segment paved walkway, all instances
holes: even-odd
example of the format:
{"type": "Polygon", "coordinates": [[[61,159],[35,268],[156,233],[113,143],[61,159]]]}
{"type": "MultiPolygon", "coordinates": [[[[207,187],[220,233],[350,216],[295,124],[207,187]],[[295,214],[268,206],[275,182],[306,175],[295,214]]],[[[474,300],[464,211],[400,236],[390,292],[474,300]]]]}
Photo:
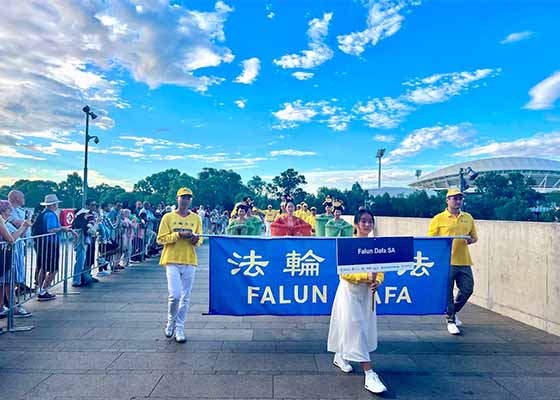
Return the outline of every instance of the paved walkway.
{"type": "MultiPolygon", "coordinates": [[[[208,246],[202,247],[201,265],[198,270],[186,332],[189,342],[181,345],[164,337],[163,328],[166,312],[166,287],[164,271],[152,260],[103,279],[103,283],[80,289],[80,295],[61,297],[46,303],[30,302],[28,307],[35,315],[29,320],[16,320],[19,325],[32,324],[36,327],[30,332],[0,335],[0,399],[101,399],[252,398],[261,399],[302,398],[309,399],[376,398],[363,388],[363,375],[360,371],[345,375],[331,364],[332,356],[325,351],[329,317],[250,317],[204,316],[208,303],[208,246]]],[[[463,336],[454,337],[447,334],[442,317],[380,317],[380,347],[373,357],[375,367],[390,390],[382,397],[400,399],[560,399],[560,337],[554,336],[477,307],[469,305],[460,315],[465,324],[463,336]]]]}

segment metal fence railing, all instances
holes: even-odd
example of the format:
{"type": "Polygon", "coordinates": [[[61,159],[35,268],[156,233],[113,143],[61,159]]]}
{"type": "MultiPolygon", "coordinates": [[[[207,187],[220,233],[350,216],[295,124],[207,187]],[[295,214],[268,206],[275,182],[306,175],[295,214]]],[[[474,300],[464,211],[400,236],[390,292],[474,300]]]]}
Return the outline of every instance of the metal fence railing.
{"type": "Polygon", "coordinates": [[[13,244],[0,240],[0,312],[5,315],[7,322],[5,329],[0,328],[0,333],[21,331],[33,329],[33,326],[14,326],[14,318],[18,307],[31,299],[50,300],[56,296],[47,292],[50,289],[62,283],[62,295],[69,295],[68,284],[80,286],[91,277],[91,271],[95,268],[110,268],[115,271],[129,265],[131,260],[143,261],[146,253],[155,241],[155,233],[143,227],[125,228],[119,227],[111,231],[109,236],[101,237],[98,233],[95,237],[87,238],[79,231],[60,232],[17,239],[13,244]],[[50,296],[45,296],[45,292],[50,296]]]}

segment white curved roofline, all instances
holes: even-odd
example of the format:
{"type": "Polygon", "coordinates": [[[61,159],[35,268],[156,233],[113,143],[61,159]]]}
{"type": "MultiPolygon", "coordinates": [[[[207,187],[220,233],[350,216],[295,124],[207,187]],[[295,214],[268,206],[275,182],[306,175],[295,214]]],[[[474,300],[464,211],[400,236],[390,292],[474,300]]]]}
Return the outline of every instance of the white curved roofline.
{"type": "Polygon", "coordinates": [[[465,168],[469,166],[474,170],[478,172],[503,171],[548,171],[560,174],[560,161],[537,158],[521,157],[499,157],[495,158],[491,158],[475,160],[455,164],[441,169],[426,175],[413,183],[416,184],[434,179],[450,176],[458,175],[460,168],[465,168]]]}

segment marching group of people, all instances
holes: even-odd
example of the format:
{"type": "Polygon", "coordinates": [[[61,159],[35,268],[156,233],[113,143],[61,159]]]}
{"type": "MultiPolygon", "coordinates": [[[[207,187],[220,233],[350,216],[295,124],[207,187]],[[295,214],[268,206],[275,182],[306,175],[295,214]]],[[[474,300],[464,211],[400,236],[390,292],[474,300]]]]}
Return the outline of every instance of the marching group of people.
{"type": "MultiPolygon", "coordinates": [[[[10,281],[8,273],[12,267],[17,291],[33,290],[26,286],[24,257],[26,242],[17,239],[34,235],[33,245],[36,255],[35,290],[39,301],[52,300],[56,296],[48,292],[59,267],[61,233],[66,232],[73,238],[75,253],[73,287],[86,285],[99,281],[90,274],[94,263],[99,267],[97,276],[103,276],[129,266],[135,255],[158,255],[161,249],[160,264],[166,268],[168,291],[168,314],[164,334],[180,343],[186,342],[185,325],[196,268],[198,262],[196,248],[202,245],[204,234],[261,235],[274,236],[344,236],[371,237],[375,224],[374,214],[363,206],[357,211],[351,224],[342,218],[344,207],[342,202],[328,195],[324,202],[325,214],[318,215],[315,207],[308,208],[306,203],[295,204],[289,195],[282,196],[280,210],[274,210],[270,204],[265,211],[257,209],[248,196],[230,212],[201,207],[196,213],[190,208],[194,192],[184,187],[177,191],[177,207],[160,204],[155,210],[149,203],[137,201],[131,208],[127,203],[103,204],[99,208],[95,201],[88,200],[85,207],[77,209],[72,227],[61,226],[56,210],[60,202],[55,194],[47,195],[41,204],[44,208],[34,222],[24,210],[25,196],[21,191],[11,191],[7,200],[0,200],[0,316],[5,316],[10,281]]],[[[333,364],[346,373],[354,370],[349,361],[359,363],[365,375],[365,388],[374,393],[383,393],[387,389],[372,367],[370,352],[377,349],[377,323],[373,297],[384,280],[384,273],[367,273],[341,274],[333,305],[328,338],[328,351],[334,353],[333,364]]],[[[456,316],[473,292],[474,283],[468,246],[478,239],[473,217],[461,210],[464,194],[457,189],[449,189],[446,199],[447,208],[432,219],[427,233],[431,236],[467,236],[467,239],[455,239],[452,246],[450,280],[448,290],[447,329],[450,334],[460,334],[461,321],[456,316]],[[456,284],[458,290],[457,297],[452,294],[456,284]]],[[[21,305],[15,305],[15,316],[21,317],[32,316],[21,305]]]]}
{"type": "MultiPolygon", "coordinates": [[[[364,388],[373,393],[382,393],[388,390],[373,369],[370,354],[377,349],[377,322],[373,296],[384,280],[384,273],[342,273],[332,308],[327,349],[334,354],[333,364],[347,374],[354,369],[349,361],[360,363],[365,376],[364,388]]],[[[175,337],[176,342],[182,343],[186,341],[184,326],[197,264],[196,248],[202,244],[203,229],[201,219],[189,210],[193,197],[192,190],[183,187],[177,191],[178,210],[164,216],[156,239],[164,248],[159,263],[166,268],[169,295],[167,324],[164,331],[167,338],[175,337]]],[[[476,242],[478,238],[472,215],[461,211],[464,194],[456,189],[449,189],[446,198],[447,208],[433,218],[428,230],[429,236],[468,236],[468,239],[457,239],[452,242],[451,267],[448,292],[447,327],[449,334],[458,335],[461,323],[456,315],[466,303],[473,291],[474,283],[471,267],[472,263],[467,246],[476,242]],[[452,295],[455,284],[459,290],[457,296],[452,295]]],[[[275,212],[270,205],[263,213],[267,235],[306,236],[318,233],[316,209],[307,210],[305,203],[297,207],[289,196],[283,196],[281,209],[275,212]]],[[[329,236],[353,235],[357,237],[371,237],[375,223],[374,214],[363,206],[357,211],[351,224],[341,219],[343,204],[328,196],[324,203],[329,236]]],[[[233,209],[228,229],[230,234],[261,234],[250,230],[251,219],[256,220],[252,214],[261,212],[252,206],[251,198],[247,197],[233,209]]]]}

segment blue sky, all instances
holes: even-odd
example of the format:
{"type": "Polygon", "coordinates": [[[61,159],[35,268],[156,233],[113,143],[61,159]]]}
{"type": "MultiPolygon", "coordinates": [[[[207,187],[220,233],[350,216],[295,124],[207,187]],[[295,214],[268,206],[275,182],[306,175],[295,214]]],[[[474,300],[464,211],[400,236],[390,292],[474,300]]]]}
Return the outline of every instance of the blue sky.
{"type": "Polygon", "coordinates": [[[66,1],[24,2],[9,0],[0,28],[0,184],[8,184],[19,178],[64,180],[66,173],[83,170],[84,113],[80,109],[87,103],[100,117],[90,125],[90,134],[99,135],[101,142],[90,147],[90,182],[119,184],[130,189],[135,182],[152,173],[173,167],[195,176],[203,167],[234,169],[246,181],[256,174],[268,180],[290,166],[306,176],[310,192],[322,185],[345,188],[357,181],[369,188],[377,185],[376,149],[387,148],[383,163],[383,184],[402,187],[413,181],[416,168],[425,174],[455,162],[488,157],[520,155],[560,159],[560,52],[558,48],[560,3],[552,1],[480,2],[454,1],[217,1],[66,1]]]}

